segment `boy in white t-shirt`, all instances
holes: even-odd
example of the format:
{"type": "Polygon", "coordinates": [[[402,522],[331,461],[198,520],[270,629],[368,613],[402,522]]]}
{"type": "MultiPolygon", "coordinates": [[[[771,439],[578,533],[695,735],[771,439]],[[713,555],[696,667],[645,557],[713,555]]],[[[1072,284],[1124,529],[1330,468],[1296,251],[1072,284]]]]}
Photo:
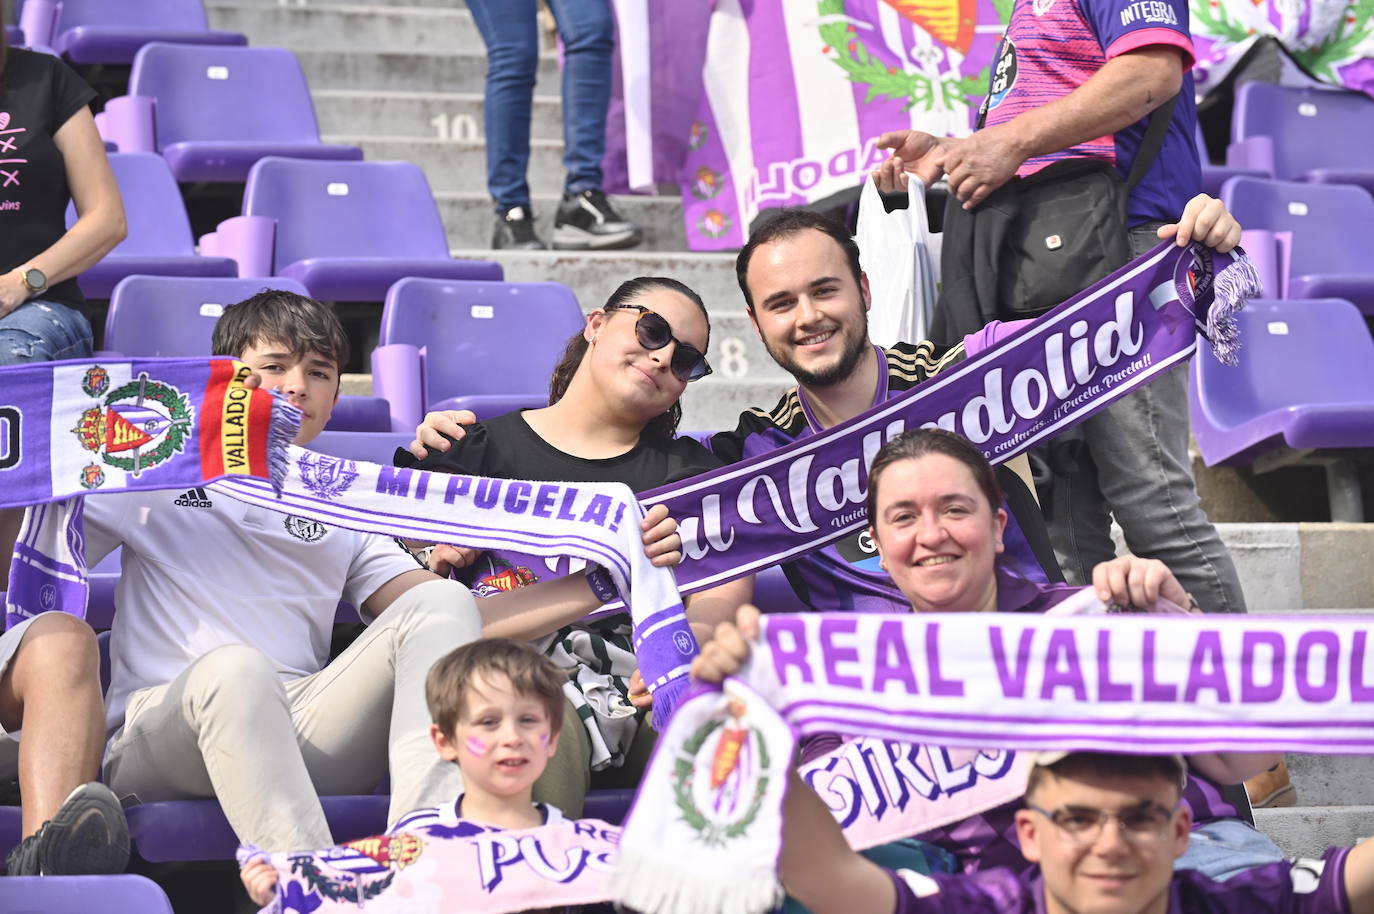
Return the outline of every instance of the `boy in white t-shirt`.
{"type": "MultiPolygon", "coordinates": [[[[111,683],[106,702],[107,724],[114,733],[106,748],[104,780],[125,803],[217,797],[239,839],[273,850],[332,844],[318,794],[370,793],[388,772],[393,780],[393,815],[455,793],[457,774],[433,759],[422,702],[424,674],[442,653],[481,636],[481,619],[467,590],[422,568],[397,541],[246,505],[210,487],[192,492],[158,491],[89,498],[84,506],[88,561],[93,565],[117,546],[123,547],[111,644],[111,683]],[[356,606],[372,624],[335,662],[328,662],[332,626],[341,597],[356,606]]],[[[323,429],[337,400],[341,368],[348,358],[348,340],[330,307],[296,294],[266,290],[228,309],[213,330],[213,353],[238,357],[260,375],[262,386],[284,392],[304,413],[295,444],[306,445],[323,429]]]]}
{"type": "MultiPolygon", "coordinates": [[[[526,644],[496,637],[464,645],[441,658],[429,672],[426,682],[426,700],[431,717],[430,736],[440,759],[458,766],[465,789],[454,798],[437,806],[414,810],[397,820],[388,833],[438,826],[454,837],[494,830],[530,828],[564,820],[558,808],[531,801],[533,786],[555,752],[562,723],[564,696],[562,685],[566,678],[548,658],[526,644]]],[[[240,876],[252,900],[259,905],[270,904],[277,879],[276,870],[260,858],[245,865],[240,876]]]]}

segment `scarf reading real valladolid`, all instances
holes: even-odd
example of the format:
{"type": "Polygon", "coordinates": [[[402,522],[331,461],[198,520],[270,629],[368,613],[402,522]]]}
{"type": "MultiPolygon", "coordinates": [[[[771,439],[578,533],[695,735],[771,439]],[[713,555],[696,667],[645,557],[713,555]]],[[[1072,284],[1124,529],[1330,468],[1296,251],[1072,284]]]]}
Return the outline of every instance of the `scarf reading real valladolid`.
{"type": "MultiPolygon", "coordinates": [[[[1228,317],[1255,288],[1248,262],[1202,249],[1163,245],[1061,306],[1026,329],[904,396],[814,439],[655,493],[684,524],[685,551],[692,557],[677,573],[684,593],[739,576],[831,542],[861,526],[867,464],[880,445],[906,428],[933,423],[962,433],[999,462],[1079,421],[1192,354],[1200,327],[1224,360],[1236,344],[1228,317]]],[[[402,471],[277,447],[277,490],[266,469],[216,484],[216,490],[259,505],[353,529],[544,555],[571,554],[607,567],[629,598],[641,666],[655,691],[656,718],[667,720],[695,649],[670,572],[650,568],[641,553],[637,521],[641,510],[625,487],[500,481],[402,471]]],[[[0,389],[0,505],[56,502],[33,514],[23,536],[27,560],[15,559],[20,583],[6,609],[16,618],[55,607],[81,610],[85,569],[80,561],[79,502],[55,500],[127,487],[186,487],[203,484],[226,471],[193,463],[191,446],[228,429],[213,397],[192,401],[190,414],[174,413],[147,390],[197,391],[196,383],[166,375],[173,363],[42,366],[17,395],[9,373],[0,389]],[[104,388],[84,390],[85,372],[116,374],[119,390],[146,374],[134,403],[152,410],[146,417],[104,388]],[[70,437],[91,410],[106,418],[93,446],[77,452],[70,437]],[[88,462],[49,470],[48,456],[70,453],[88,462]],[[124,423],[143,424],[149,439],[133,445],[124,423]],[[195,430],[168,447],[174,423],[195,430]],[[156,466],[140,455],[158,452],[156,466]]],[[[702,834],[684,834],[683,846],[650,841],[668,855],[681,850],[694,880],[704,872],[693,865],[702,838],[719,845],[713,818],[744,806],[765,818],[775,797],[754,795],[743,777],[750,771],[768,771],[749,741],[766,725],[734,726],[735,700],[720,710],[721,725],[697,740],[693,728],[674,750],[698,762],[727,736],[744,765],[731,768],[717,787],[709,762],[691,790],[726,790],[730,798],[712,797],[702,834]]],[[[760,878],[734,896],[754,898],[777,889],[771,871],[776,855],[755,829],[734,823],[725,829],[733,838],[745,835],[762,863],[760,878]]],[[[557,887],[598,869],[532,865],[509,873],[557,887]]],[[[990,780],[1024,771],[1011,752],[977,753],[977,772],[990,780]]],[[[901,810],[909,834],[935,823],[912,801],[901,810]]],[[[669,871],[661,887],[657,909],[672,909],[679,895],[669,871]]],[[[668,818],[687,813],[675,794],[654,812],[668,818]]],[[[656,863],[634,865],[630,883],[643,885],[656,863]]],[[[927,757],[912,751],[888,760],[908,769],[927,757]]],[[[871,736],[912,741],[913,733],[888,730],[871,736]]],[[[844,727],[863,735],[869,725],[858,719],[844,727]]],[[[309,888],[285,877],[282,892],[309,888]]],[[[492,897],[484,910],[514,910],[492,897]]],[[[980,746],[1002,745],[984,732],[980,746]]],[[[647,814],[641,801],[630,827],[647,814]]],[[[1060,694],[1060,706],[1071,707],[1074,696],[1060,694]]],[[[769,752],[773,766],[790,753],[769,752]]],[[[445,848],[432,841],[429,853],[442,856],[445,848]]],[[[955,660],[944,675],[960,675],[955,660]]],[[[487,898],[479,882],[469,889],[487,898]]],[[[329,853],[317,858],[326,871],[329,853]]]]}

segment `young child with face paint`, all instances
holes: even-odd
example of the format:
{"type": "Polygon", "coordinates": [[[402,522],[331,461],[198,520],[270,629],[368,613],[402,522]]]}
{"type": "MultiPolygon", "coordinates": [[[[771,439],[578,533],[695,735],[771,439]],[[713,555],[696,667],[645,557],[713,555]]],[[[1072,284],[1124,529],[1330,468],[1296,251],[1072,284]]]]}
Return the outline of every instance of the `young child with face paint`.
{"type": "MultiPolygon", "coordinates": [[[[557,807],[532,801],[532,788],[556,750],[563,717],[565,677],[549,659],[525,643],[493,637],[465,644],[439,659],[429,671],[426,682],[426,700],[432,720],[430,735],[441,758],[459,765],[464,789],[454,800],[437,806],[419,809],[400,817],[387,834],[410,831],[423,826],[443,826],[455,837],[495,830],[531,828],[565,819],[557,807]]],[[[259,859],[244,866],[240,876],[252,900],[261,906],[271,903],[277,880],[275,869],[259,859]]]]}

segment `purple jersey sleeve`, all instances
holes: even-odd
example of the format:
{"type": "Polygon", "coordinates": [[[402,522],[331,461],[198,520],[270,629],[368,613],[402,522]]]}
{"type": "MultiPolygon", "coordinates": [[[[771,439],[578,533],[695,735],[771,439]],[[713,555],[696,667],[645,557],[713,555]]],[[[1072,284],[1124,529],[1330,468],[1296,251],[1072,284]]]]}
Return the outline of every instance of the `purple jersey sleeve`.
{"type": "Polygon", "coordinates": [[[1329,848],[1321,859],[1303,859],[1273,863],[1245,870],[1224,882],[1215,882],[1193,871],[1180,872],[1175,876],[1170,914],[1195,911],[1201,914],[1351,914],[1345,889],[1344,872],[1350,848],[1329,848]]]}
{"type": "Polygon", "coordinates": [[[1024,878],[1004,868],[971,875],[924,875],[905,870],[888,871],[895,884],[897,899],[893,914],[1030,914],[1037,909],[1033,897],[1034,887],[1024,878]]]}
{"type": "Polygon", "coordinates": [[[1186,0],[1079,0],[1081,10],[1095,32],[1104,56],[1108,59],[1139,48],[1154,45],[1169,45],[1179,48],[1186,56],[1185,69],[1193,65],[1193,49],[1189,26],[1189,12],[1186,0]]]}

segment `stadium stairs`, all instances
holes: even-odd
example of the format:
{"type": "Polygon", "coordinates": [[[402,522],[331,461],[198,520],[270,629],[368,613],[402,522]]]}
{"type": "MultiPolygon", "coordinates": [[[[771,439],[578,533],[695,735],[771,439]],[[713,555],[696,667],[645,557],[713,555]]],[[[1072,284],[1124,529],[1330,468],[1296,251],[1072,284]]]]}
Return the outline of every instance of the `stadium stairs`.
{"type": "MultiPolygon", "coordinates": [[[[679,277],[702,294],[711,314],[714,375],[690,387],[684,399],[684,429],[731,428],[741,407],[773,403],[790,381],[770,360],[749,326],[733,273],[733,255],[687,253],[676,194],[617,198],[617,207],[645,227],[645,241],[637,250],[603,253],[490,251],[491,205],[485,189],[485,148],[481,138],[484,49],[470,14],[458,0],[329,0],[206,0],[212,28],[245,32],[253,45],[287,46],[299,54],[312,88],[325,142],[359,144],[369,159],[409,159],[422,165],[439,201],[454,254],[500,261],[512,281],[558,280],[572,287],[585,309],[604,301],[618,282],[638,274],[679,277]]],[[[1258,481],[1244,472],[1207,469],[1195,461],[1204,500],[1238,562],[1253,611],[1352,612],[1374,604],[1374,526],[1274,522],[1299,518],[1321,521],[1326,501],[1320,478],[1282,470],[1258,481]]],[[[1257,822],[1291,853],[1312,854],[1329,844],[1353,843],[1374,828],[1374,758],[1290,756],[1299,807],[1258,811],[1257,822]]],[[[550,45],[541,59],[535,93],[531,181],[542,238],[549,239],[563,176],[561,112],[556,55],[550,45]]],[[[372,393],[370,376],[350,376],[346,393],[372,393]]]]}

